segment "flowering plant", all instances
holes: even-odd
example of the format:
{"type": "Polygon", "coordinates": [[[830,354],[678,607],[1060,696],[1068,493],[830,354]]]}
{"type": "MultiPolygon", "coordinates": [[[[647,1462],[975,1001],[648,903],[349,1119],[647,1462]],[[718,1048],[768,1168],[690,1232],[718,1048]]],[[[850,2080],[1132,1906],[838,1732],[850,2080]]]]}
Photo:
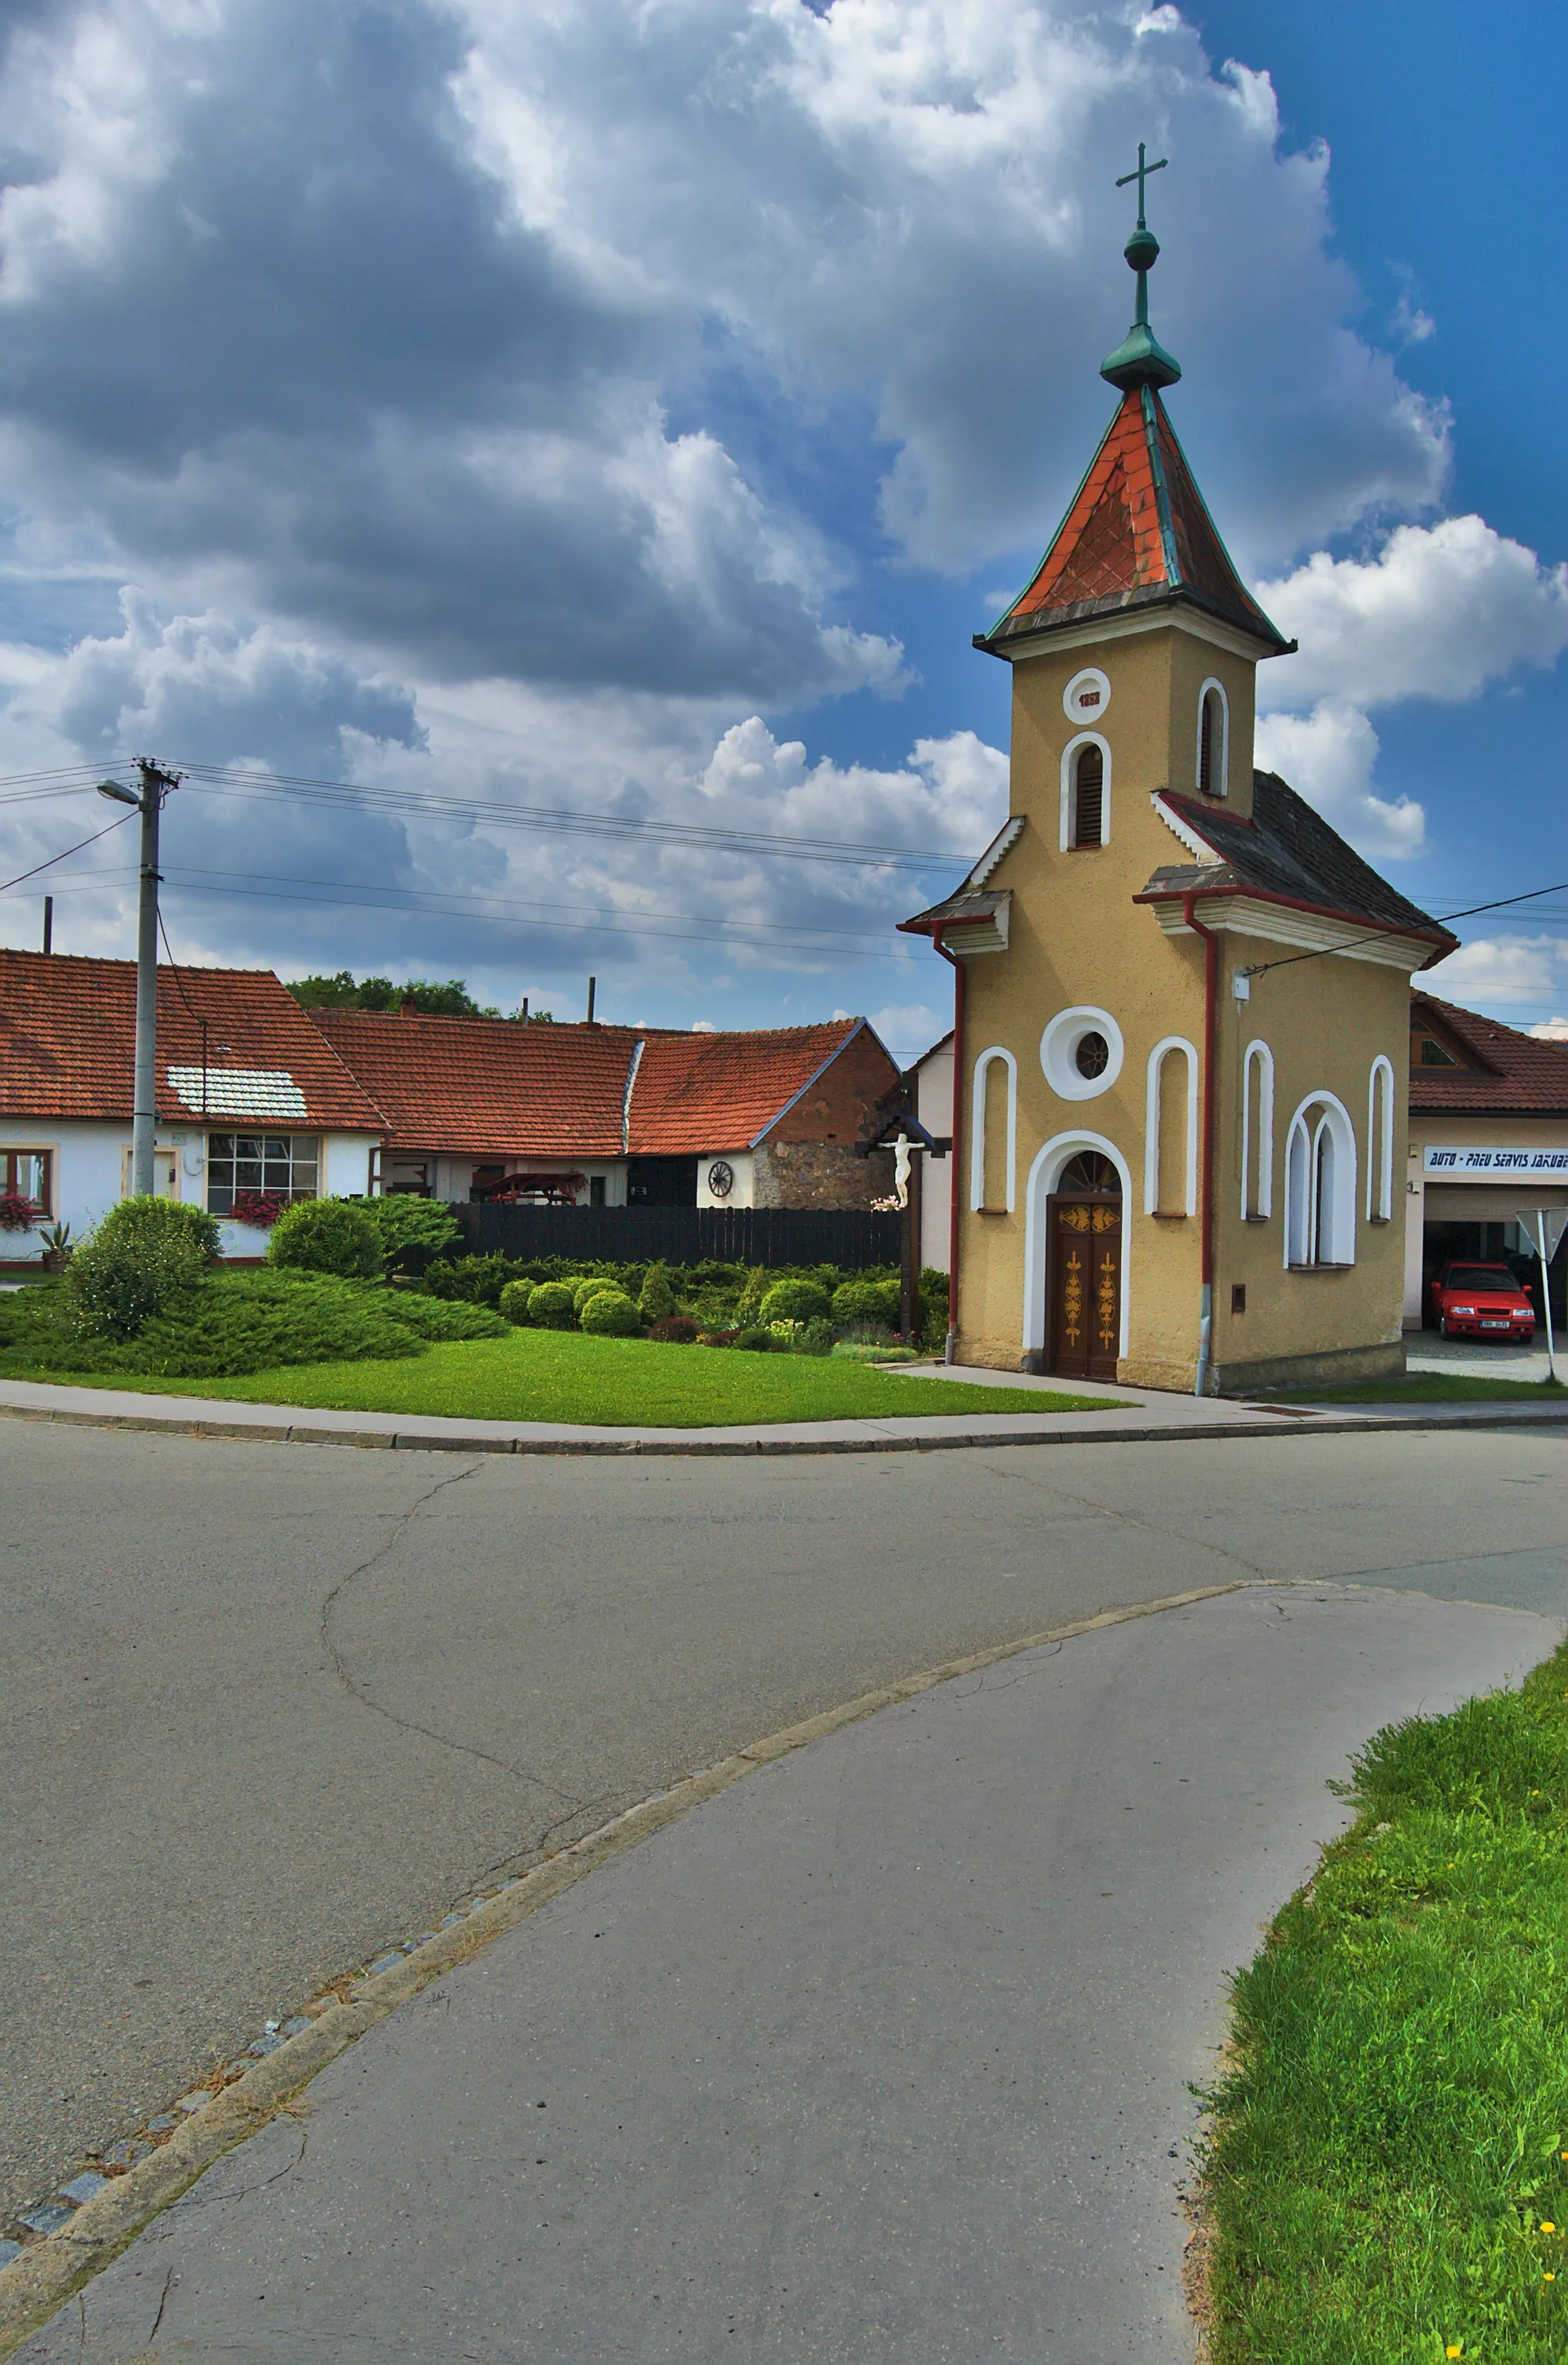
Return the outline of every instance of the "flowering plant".
{"type": "Polygon", "coordinates": [[[870,1203],[871,1212],[899,1212],[901,1203],[896,1194],[883,1198],[874,1198],[870,1203]]]}
{"type": "Polygon", "coordinates": [[[244,1190],[236,1192],[232,1205],[231,1220],[259,1228],[271,1228],[289,1202],[287,1194],[244,1190]]]}
{"type": "Polygon", "coordinates": [[[11,1232],[30,1230],[39,1220],[43,1211],[29,1197],[20,1194],[9,1193],[0,1195],[0,1229],[11,1232]]]}

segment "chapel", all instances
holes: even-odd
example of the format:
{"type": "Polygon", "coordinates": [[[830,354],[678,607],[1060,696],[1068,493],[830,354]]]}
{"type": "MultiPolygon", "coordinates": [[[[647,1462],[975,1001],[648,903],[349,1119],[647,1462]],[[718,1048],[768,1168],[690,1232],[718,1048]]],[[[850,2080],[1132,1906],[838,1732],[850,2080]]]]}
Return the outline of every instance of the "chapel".
{"type": "Polygon", "coordinates": [[[1026,588],[975,646],[1013,667],[1010,819],[955,894],[901,925],[929,938],[955,970],[953,1225],[949,1361],[1210,1394],[1385,1377],[1403,1371],[1404,1199],[1411,976],[1452,951],[1456,939],[1380,876],[1282,779],[1253,768],[1256,667],[1292,649],[1241,582],[1197,488],[1162,399],[1182,372],[1148,326],[1148,275],[1160,250],[1145,219],[1146,157],[1139,150],[1137,224],[1124,251],[1137,286],[1132,328],[1101,368],[1118,405],[1058,532],[1026,588]]]}

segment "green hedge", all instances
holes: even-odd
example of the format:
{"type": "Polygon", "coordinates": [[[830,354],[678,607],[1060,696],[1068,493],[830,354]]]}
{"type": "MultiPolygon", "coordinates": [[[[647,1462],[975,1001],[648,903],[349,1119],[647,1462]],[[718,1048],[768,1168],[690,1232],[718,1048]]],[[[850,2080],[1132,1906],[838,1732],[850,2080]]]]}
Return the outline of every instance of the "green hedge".
{"type": "Polygon", "coordinates": [[[274,1267],[300,1269],[344,1278],[370,1278],[380,1273],[383,1264],[382,1237],[375,1223],[364,1210],[364,1204],[330,1198],[296,1201],[284,1210],[272,1228],[267,1250],[267,1262],[274,1267]]]}
{"type": "Polygon", "coordinates": [[[62,1305],[73,1329],[85,1339],[130,1339],[153,1319],[175,1307],[198,1288],[218,1251],[218,1233],[215,1219],[196,1207],[149,1194],[129,1197],[109,1211],[70,1260],[62,1305]]]}
{"type": "Polygon", "coordinates": [[[639,1334],[642,1328],[637,1307],[624,1293],[600,1286],[584,1303],[579,1317],[580,1328],[592,1336],[628,1337],[639,1334]]]}

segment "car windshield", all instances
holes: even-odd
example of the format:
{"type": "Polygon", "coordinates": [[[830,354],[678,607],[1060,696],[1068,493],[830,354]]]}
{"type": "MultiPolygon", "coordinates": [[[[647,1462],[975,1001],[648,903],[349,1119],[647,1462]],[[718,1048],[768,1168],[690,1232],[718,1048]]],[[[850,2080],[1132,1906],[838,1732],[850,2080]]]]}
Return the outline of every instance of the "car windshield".
{"type": "Polygon", "coordinates": [[[1520,1294],[1520,1283],[1507,1268],[1486,1266],[1456,1266],[1449,1268],[1442,1283],[1445,1288],[1475,1291],[1503,1291],[1515,1295],[1520,1294]]]}

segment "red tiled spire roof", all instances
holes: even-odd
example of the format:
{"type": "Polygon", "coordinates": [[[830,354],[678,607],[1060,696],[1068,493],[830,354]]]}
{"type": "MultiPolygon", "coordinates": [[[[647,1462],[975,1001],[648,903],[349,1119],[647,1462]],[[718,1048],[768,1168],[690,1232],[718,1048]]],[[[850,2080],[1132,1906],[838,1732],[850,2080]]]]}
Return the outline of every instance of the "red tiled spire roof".
{"type": "Polygon", "coordinates": [[[1242,584],[1208,512],[1155,386],[1129,385],[1067,514],[1028,587],[988,634],[976,635],[976,646],[1004,656],[1009,643],[1058,627],[1146,606],[1183,600],[1236,626],[1276,654],[1290,647],[1242,584]]]}

